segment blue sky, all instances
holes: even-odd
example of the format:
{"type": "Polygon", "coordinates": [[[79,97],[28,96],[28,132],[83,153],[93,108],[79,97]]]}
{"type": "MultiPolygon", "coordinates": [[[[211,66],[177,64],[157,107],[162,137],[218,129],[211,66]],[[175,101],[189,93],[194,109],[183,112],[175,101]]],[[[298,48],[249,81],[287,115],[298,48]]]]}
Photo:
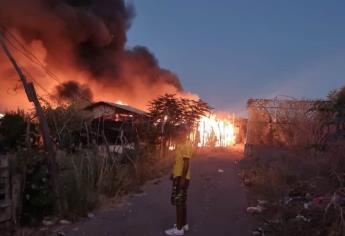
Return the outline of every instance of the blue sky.
{"type": "Polygon", "coordinates": [[[330,90],[335,89],[345,84],[345,1],[341,0],[239,0],[218,0],[214,1],[204,0],[132,0],[136,10],[136,17],[128,34],[128,46],[141,45],[147,46],[158,58],[162,67],[167,68],[178,74],[185,89],[197,94],[217,109],[244,114],[246,101],[249,97],[258,98],[270,98],[281,95],[290,96],[298,98],[324,98],[330,90]]]}

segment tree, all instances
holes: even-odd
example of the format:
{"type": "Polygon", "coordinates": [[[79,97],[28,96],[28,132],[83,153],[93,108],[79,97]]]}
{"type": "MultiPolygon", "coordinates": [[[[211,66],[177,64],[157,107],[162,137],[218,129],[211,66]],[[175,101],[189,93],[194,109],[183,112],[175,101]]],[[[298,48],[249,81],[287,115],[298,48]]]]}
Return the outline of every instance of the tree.
{"type": "Polygon", "coordinates": [[[335,104],[340,105],[345,105],[345,86],[343,86],[343,87],[337,90],[332,90],[328,95],[328,99],[335,104]]]}
{"type": "Polygon", "coordinates": [[[6,152],[10,150],[14,150],[18,148],[20,146],[24,146],[25,142],[26,129],[27,125],[27,117],[24,112],[25,111],[18,111],[16,112],[6,113],[4,117],[0,119],[0,152],[6,152]]]}
{"type": "Polygon", "coordinates": [[[149,104],[149,114],[151,126],[151,130],[150,131],[156,143],[162,143],[165,147],[167,142],[173,140],[177,133],[180,129],[184,129],[189,132],[194,131],[197,125],[200,118],[201,117],[211,112],[212,108],[205,102],[200,99],[195,101],[191,99],[177,97],[176,94],[166,94],[153,100],[149,104]]]}
{"type": "Polygon", "coordinates": [[[336,139],[340,139],[344,140],[345,138],[345,86],[344,86],[338,90],[332,91],[329,95],[328,97],[331,102],[331,107],[333,115],[332,118],[331,122],[336,128],[336,132],[334,136],[336,139]]]}
{"type": "Polygon", "coordinates": [[[345,85],[343,87],[337,90],[332,90],[328,95],[328,101],[320,101],[315,103],[313,110],[318,112],[318,120],[319,126],[316,131],[316,133],[319,137],[319,143],[323,145],[330,143],[334,143],[345,139],[345,85]]]}
{"type": "Polygon", "coordinates": [[[87,118],[86,114],[83,112],[81,103],[73,103],[59,106],[54,108],[48,104],[46,105],[45,110],[45,114],[47,118],[48,123],[51,130],[51,134],[59,148],[66,149],[72,151],[82,142],[82,133],[86,137],[85,130],[86,123],[87,118]]]}

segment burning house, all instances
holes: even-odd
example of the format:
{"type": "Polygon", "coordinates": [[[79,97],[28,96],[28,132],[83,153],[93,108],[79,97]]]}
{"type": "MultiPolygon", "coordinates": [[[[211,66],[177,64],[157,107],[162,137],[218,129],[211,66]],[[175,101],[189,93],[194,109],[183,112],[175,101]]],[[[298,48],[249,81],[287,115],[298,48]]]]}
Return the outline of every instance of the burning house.
{"type": "Polygon", "coordinates": [[[148,114],[144,111],[125,104],[121,102],[116,103],[100,101],[100,102],[93,103],[84,108],[85,111],[90,112],[89,114],[91,115],[93,119],[97,119],[101,118],[106,119],[110,119],[116,121],[121,121],[123,122],[128,121],[132,121],[134,122],[142,119],[146,117],[148,114]]]}
{"type": "Polygon", "coordinates": [[[139,144],[137,129],[137,126],[147,118],[147,114],[146,112],[128,105],[123,104],[119,102],[115,103],[101,101],[99,102],[93,103],[84,108],[86,115],[90,121],[91,133],[90,135],[92,143],[98,145],[102,154],[108,151],[122,153],[124,148],[133,149],[139,144]],[[111,150],[106,150],[107,147],[111,150]]]}

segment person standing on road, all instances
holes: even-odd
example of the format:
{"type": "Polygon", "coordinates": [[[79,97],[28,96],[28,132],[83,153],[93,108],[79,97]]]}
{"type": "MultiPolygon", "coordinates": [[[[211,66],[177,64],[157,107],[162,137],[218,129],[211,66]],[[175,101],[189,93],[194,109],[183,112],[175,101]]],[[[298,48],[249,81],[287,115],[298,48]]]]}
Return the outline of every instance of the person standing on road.
{"type": "Polygon", "coordinates": [[[183,234],[190,229],[187,223],[187,207],[186,203],[187,197],[187,192],[191,176],[190,167],[190,160],[192,156],[193,152],[193,145],[191,141],[187,139],[188,132],[184,130],[179,132],[178,139],[176,147],[175,161],[171,177],[173,184],[171,198],[171,202],[173,206],[176,206],[177,221],[173,228],[166,230],[164,234],[172,236],[185,235],[183,234]]]}

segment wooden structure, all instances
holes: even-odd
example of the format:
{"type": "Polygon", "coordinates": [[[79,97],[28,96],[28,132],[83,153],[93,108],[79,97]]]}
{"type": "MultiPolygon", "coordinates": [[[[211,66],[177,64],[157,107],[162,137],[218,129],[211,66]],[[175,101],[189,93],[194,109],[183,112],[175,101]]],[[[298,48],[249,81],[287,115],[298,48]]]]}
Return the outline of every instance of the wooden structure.
{"type": "Polygon", "coordinates": [[[124,121],[139,120],[146,117],[147,113],[144,111],[133,107],[128,105],[121,104],[101,101],[99,102],[93,103],[85,108],[83,109],[86,111],[90,112],[91,114],[92,119],[97,119],[101,117],[102,117],[116,121],[124,121]]]}
{"type": "Polygon", "coordinates": [[[84,108],[88,120],[90,120],[90,128],[88,136],[90,141],[94,144],[98,145],[101,155],[107,152],[123,153],[123,149],[130,149],[134,150],[139,144],[138,126],[142,124],[148,118],[148,114],[144,111],[127,105],[108,102],[101,101],[92,104],[84,108]]]}
{"type": "Polygon", "coordinates": [[[0,222],[4,222],[10,220],[12,217],[11,201],[10,184],[10,178],[9,161],[7,156],[0,156],[0,222]]]}
{"type": "Polygon", "coordinates": [[[17,214],[19,207],[20,184],[20,180],[18,176],[14,175],[11,171],[10,164],[10,155],[0,155],[0,231],[6,232],[16,224],[17,220],[17,214]]]}

